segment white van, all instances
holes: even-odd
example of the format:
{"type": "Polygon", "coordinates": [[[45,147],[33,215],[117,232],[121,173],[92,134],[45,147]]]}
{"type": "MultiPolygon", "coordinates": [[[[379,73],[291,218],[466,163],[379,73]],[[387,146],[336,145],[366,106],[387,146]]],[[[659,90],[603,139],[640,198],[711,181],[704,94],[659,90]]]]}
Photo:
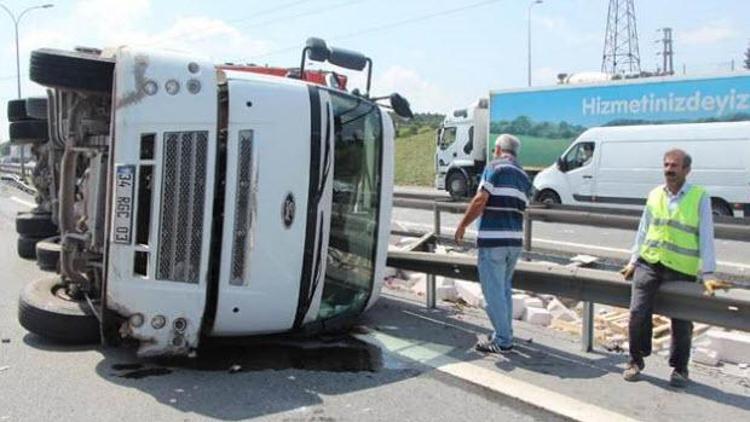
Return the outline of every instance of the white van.
{"type": "Polygon", "coordinates": [[[708,123],[602,127],[589,129],[577,138],[555,164],[538,174],[535,179],[536,199],[540,202],[592,206],[619,207],[642,207],[650,190],[655,186],[664,183],[662,167],[663,154],[671,148],[681,148],[693,157],[692,169],[687,181],[704,186],[711,195],[714,213],[720,215],[733,215],[735,210],[742,210],[745,216],[750,216],[750,122],[729,122],[725,123],[708,123]]]}

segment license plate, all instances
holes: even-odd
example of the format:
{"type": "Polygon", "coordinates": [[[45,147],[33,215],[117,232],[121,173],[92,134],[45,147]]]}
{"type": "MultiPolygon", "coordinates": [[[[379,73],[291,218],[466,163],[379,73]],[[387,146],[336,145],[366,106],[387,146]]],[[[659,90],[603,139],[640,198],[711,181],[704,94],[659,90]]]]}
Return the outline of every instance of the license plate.
{"type": "Polygon", "coordinates": [[[132,236],[133,206],[133,198],[135,182],[135,166],[131,165],[116,166],[115,192],[114,215],[113,223],[112,242],[122,244],[131,244],[132,236]]]}

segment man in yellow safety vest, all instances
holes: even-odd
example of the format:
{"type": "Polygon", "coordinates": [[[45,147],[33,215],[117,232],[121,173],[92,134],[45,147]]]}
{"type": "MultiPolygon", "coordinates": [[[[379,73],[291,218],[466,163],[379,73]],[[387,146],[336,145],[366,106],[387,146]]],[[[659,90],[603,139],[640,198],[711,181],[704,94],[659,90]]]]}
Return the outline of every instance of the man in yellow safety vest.
{"type": "MultiPolygon", "coordinates": [[[[706,283],[714,282],[713,272],[716,266],[714,250],[714,231],[710,197],[702,187],[686,183],[686,178],[690,171],[692,159],[684,150],[672,149],[664,154],[663,167],[666,184],[657,187],[650,192],[639,226],[630,262],[621,272],[627,280],[632,280],[629,328],[629,346],[630,360],[623,374],[625,381],[636,381],[645,365],[643,358],[651,353],[653,302],[660,285],[664,281],[702,281],[706,283]]],[[[688,381],[688,364],[690,356],[693,324],[689,321],[672,318],[671,323],[672,334],[669,363],[673,370],[669,383],[676,387],[684,387],[688,381]]]]}

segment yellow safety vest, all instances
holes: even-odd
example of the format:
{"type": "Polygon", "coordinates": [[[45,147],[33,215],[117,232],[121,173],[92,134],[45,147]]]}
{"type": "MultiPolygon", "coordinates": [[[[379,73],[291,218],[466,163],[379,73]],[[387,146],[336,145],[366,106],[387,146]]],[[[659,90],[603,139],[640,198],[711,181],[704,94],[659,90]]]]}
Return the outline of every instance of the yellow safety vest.
{"type": "Polygon", "coordinates": [[[678,272],[690,275],[697,276],[700,269],[699,238],[700,208],[700,202],[705,190],[697,186],[692,186],[689,191],[685,193],[674,212],[670,212],[668,205],[669,199],[664,187],[660,186],[650,192],[646,205],[651,215],[651,220],[645,240],[640,249],[640,257],[651,264],[660,263],[664,266],[678,272]]]}

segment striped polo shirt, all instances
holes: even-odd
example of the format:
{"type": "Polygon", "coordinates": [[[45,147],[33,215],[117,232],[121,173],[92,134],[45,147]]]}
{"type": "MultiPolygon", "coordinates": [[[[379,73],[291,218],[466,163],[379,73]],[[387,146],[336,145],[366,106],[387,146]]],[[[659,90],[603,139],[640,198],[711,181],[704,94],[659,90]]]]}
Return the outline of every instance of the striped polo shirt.
{"type": "Polygon", "coordinates": [[[499,159],[493,161],[485,168],[479,188],[489,193],[489,198],[479,222],[478,240],[477,247],[522,246],[523,213],[527,206],[532,185],[529,178],[512,155],[503,154],[499,159]]]}

